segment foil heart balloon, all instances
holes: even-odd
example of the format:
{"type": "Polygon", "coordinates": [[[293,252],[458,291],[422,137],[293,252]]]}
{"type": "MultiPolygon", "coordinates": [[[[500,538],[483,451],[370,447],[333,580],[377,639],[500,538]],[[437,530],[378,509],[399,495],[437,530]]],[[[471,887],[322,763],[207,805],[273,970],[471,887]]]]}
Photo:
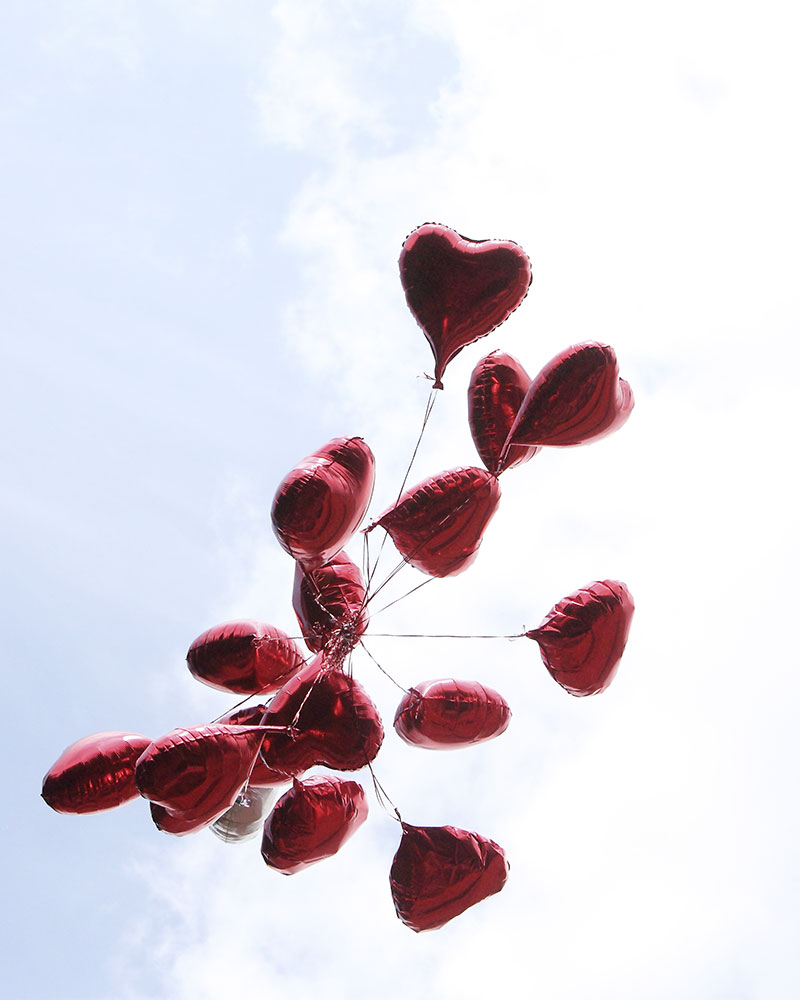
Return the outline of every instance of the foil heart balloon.
{"type": "Polygon", "coordinates": [[[633,409],[634,401],[629,384],[619,377],[616,355],[610,346],[593,342],[571,346],[552,359],[533,381],[522,403],[507,440],[507,450],[516,445],[541,445],[567,447],[583,444],[610,434],[625,422],[633,409]]]}
{"type": "Polygon", "coordinates": [[[51,808],[62,813],[89,813],[113,808],[139,796],[134,776],[136,761],[152,742],[146,737],[121,731],[108,731],[87,736],[69,746],[47,772],[43,780],[42,797],[51,808]]]}
{"type": "Polygon", "coordinates": [[[367,818],[368,806],[363,789],[357,782],[332,776],[314,776],[302,782],[295,780],[291,789],[282,796],[264,823],[261,854],[267,865],[288,875],[296,873],[335,854],[367,818]]]}
{"type": "Polygon", "coordinates": [[[398,707],[394,721],[394,729],[406,743],[431,749],[448,749],[480,743],[500,735],[508,726],[511,715],[509,706],[498,692],[475,681],[447,679],[426,681],[411,688],[398,707]]]}
{"type": "Polygon", "coordinates": [[[480,901],[502,889],[507,879],[508,867],[503,849],[492,841],[477,834],[450,826],[434,827],[418,827],[403,823],[401,842],[392,864],[390,874],[391,891],[396,911],[401,921],[417,932],[438,928],[480,901]]]}
{"type": "Polygon", "coordinates": [[[472,437],[479,455],[489,472],[497,476],[505,470],[527,461],[540,450],[537,446],[512,445],[504,452],[504,446],[521,405],[531,384],[530,378],[520,362],[512,356],[496,350],[481,360],[472,372],[468,390],[468,418],[472,437]]]}
{"type": "Polygon", "coordinates": [[[340,664],[366,630],[368,617],[364,609],[366,593],[362,575],[355,563],[342,551],[323,567],[306,570],[296,565],[292,603],[307,645],[316,652],[325,650],[328,664],[340,664]]]}
{"type": "Polygon", "coordinates": [[[466,346],[489,333],[508,318],[524,299],[531,281],[530,261],[520,246],[510,241],[471,240],[442,225],[424,224],[410,234],[404,242],[399,261],[400,276],[408,305],[430,343],[435,361],[435,388],[442,388],[442,377],[448,363],[466,346]]]}
{"type": "Polygon", "coordinates": [[[287,678],[303,666],[305,659],[295,642],[279,629],[267,624],[249,620],[230,622],[211,628],[194,640],[187,654],[187,665],[195,678],[215,688],[241,694],[260,694],[279,689],[287,678]]]}
{"type": "Polygon", "coordinates": [[[175,810],[168,810],[154,802],[150,803],[151,818],[156,828],[162,832],[177,836],[183,836],[197,832],[210,826],[223,814],[224,816],[225,810],[211,805],[194,810],[181,811],[175,810]]]}
{"type": "Polygon", "coordinates": [[[187,821],[202,820],[212,821],[232,806],[249,775],[266,730],[258,726],[236,726],[221,724],[208,725],[177,729],[149,745],[136,764],[135,777],[140,794],[176,817],[187,821]]]}
{"type": "Polygon", "coordinates": [[[633,596],[623,582],[606,580],[592,583],[569,595],[556,604],[538,628],[525,634],[539,644],[543,661],[553,678],[570,693],[577,696],[592,695],[603,691],[612,681],[625,648],[634,610],[633,596]]]}
{"type": "Polygon", "coordinates": [[[484,470],[476,467],[454,469],[429,478],[405,492],[398,502],[369,527],[367,532],[379,525],[386,530],[406,562],[435,578],[461,573],[475,561],[484,531],[495,512],[500,498],[500,488],[496,478],[484,470]]]}
{"type": "Polygon", "coordinates": [[[374,479],[374,459],[371,451],[361,437],[335,438],[303,460],[284,477],[277,490],[273,501],[271,517],[274,531],[281,546],[306,569],[322,566],[336,555],[352,535],[363,518],[372,494],[374,479]]]}
{"type": "Polygon", "coordinates": [[[277,732],[266,737],[261,753],[266,764],[275,771],[294,776],[317,764],[344,771],[357,770],[371,762],[379,751],[383,738],[383,728],[377,709],[359,683],[340,670],[329,666],[321,654],[288,682],[275,696],[265,717],[265,725],[288,727],[286,732],[277,732]]]}

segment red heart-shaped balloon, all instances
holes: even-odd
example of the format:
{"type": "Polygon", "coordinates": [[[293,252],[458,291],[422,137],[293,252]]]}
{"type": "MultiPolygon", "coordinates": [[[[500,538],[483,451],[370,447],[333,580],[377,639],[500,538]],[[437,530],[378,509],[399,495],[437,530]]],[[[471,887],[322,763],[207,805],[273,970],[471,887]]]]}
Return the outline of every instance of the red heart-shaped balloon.
{"type": "Polygon", "coordinates": [[[507,448],[517,445],[575,446],[598,439],[614,431],[626,421],[635,403],[629,384],[619,377],[616,355],[610,346],[593,342],[570,346],[552,359],[533,381],[522,403],[507,440],[507,448]]]}
{"type": "Polygon", "coordinates": [[[419,932],[440,927],[473,905],[502,889],[507,879],[508,867],[504,851],[494,842],[478,834],[449,826],[435,827],[418,827],[403,823],[401,842],[391,867],[390,882],[393,900],[399,918],[413,930],[419,932]]]}
{"type": "Polygon", "coordinates": [[[209,823],[232,805],[247,780],[265,733],[260,726],[236,726],[220,724],[210,724],[185,729],[180,727],[151,744],[138,759],[135,772],[136,784],[141,794],[169,812],[187,819],[208,818],[209,823]]]}
{"type": "Polygon", "coordinates": [[[294,777],[316,764],[344,771],[357,770],[371,762],[379,751],[383,738],[383,728],[377,709],[361,685],[350,676],[326,663],[320,654],[310,664],[288,681],[272,700],[265,718],[265,725],[288,726],[286,733],[269,733],[265,739],[261,754],[267,765],[274,770],[294,777]]]}
{"type": "Polygon", "coordinates": [[[264,623],[248,620],[228,622],[211,628],[194,640],[187,654],[187,662],[190,672],[199,680],[215,688],[241,694],[261,694],[279,689],[290,676],[303,666],[305,659],[296,643],[278,628],[264,623]]]}
{"type": "Polygon", "coordinates": [[[500,498],[500,488],[496,477],[476,466],[451,470],[429,478],[405,492],[396,505],[384,513],[367,531],[379,525],[385,529],[406,561],[423,572],[436,577],[455,575],[465,570],[475,561],[484,531],[495,512],[500,498]]]}
{"type": "Polygon", "coordinates": [[[293,787],[282,796],[264,823],[261,853],[267,865],[288,875],[296,873],[335,854],[367,818],[368,808],[366,797],[362,788],[357,782],[332,776],[315,776],[300,782],[295,779],[293,787]]]}
{"type": "Polygon", "coordinates": [[[296,565],[293,595],[293,606],[307,645],[317,653],[325,649],[327,662],[331,665],[340,665],[366,629],[368,617],[364,608],[366,593],[362,575],[357,565],[342,551],[323,567],[304,571],[300,565],[296,565]]]}
{"type": "Polygon", "coordinates": [[[405,240],[399,260],[400,275],[408,305],[432,347],[435,363],[435,388],[442,388],[441,379],[447,365],[464,347],[487,334],[507,319],[523,300],[531,283],[530,261],[520,246],[510,241],[471,240],[442,225],[426,224],[417,228],[405,240]]]}
{"type": "Polygon", "coordinates": [[[287,474],[279,485],[273,501],[271,517],[274,531],[281,546],[306,569],[322,566],[336,555],[355,531],[364,516],[372,494],[374,479],[374,456],[362,438],[335,438],[304,459],[287,474]]]}
{"type": "Polygon", "coordinates": [[[535,446],[511,445],[504,453],[504,446],[521,405],[531,384],[530,378],[518,359],[496,350],[480,361],[473,371],[468,390],[468,416],[471,433],[477,450],[486,468],[494,475],[498,475],[505,470],[527,461],[541,449],[535,446]]]}
{"type": "Polygon", "coordinates": [[[108,731],[87,736],[69,746],[47,772],[43,781],[42,798],[52,809],[64,813],[88,813],[113,808],[139,796],[134,777],[136,761],[152,742],[146,737],[121,731],[108,731]]]}
{"type": "Polygon", "coordinates": [[[214,806],[210,806],[200,809],[183,811],[166,809],[162,806],[154,802],[150,802],[151,819],[158,830],[176,836],[183,836],[197,832],[208,827],[226,811],[214,806]]]}
{"type": "Polygon", "coordinates": [[[499,693],[475,681],[446,679],[427,681],[414,686],[402,700],[395,715],[394,727],[400,737],[409,744],[432,749],[448,749],[480,743],[500,735],[508,726],[511,714],[509,706],[499,693]]]}
{"type": "Polygon", "coordinates": [[[555,605],[538,628],[525,634],[538,643],[545,666],[556,681],[570,693],[576,696],[592,695],[603,691],[612,681],[626,645],[634,609],[633,597],[623,582],[612,580],[594,582],[567,596],[555,605]]]}

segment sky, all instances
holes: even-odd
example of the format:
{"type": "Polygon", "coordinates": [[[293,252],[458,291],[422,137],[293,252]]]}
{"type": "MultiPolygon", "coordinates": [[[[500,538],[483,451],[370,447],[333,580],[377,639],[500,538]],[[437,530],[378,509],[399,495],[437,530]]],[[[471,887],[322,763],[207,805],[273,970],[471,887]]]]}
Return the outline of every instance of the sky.
{"type": "MultiPolygon", "coordinates": [[[[2,464],[0,527],[6,716],[3,732],[3,997],[25,1000],[198,1000],[230,994],[306,998],[543,996],[553,1000],[780,1000],[796,996],[800,821],[796,797],[798,666],[794,630],[796,376],[800,327],[796,13],[788,3],[612,3],[443,0],[391,4],[365,0],[12,1],[0,13],[2,464]],[[157,832],[142,801],[97,816],[59,816],[40,800],[41,778],[66,746],[88,733],[117,728],[155,737],[221,715],[233,700],[194,681],[183,662],[192,639],[218,622],[253,616],[294,633],[291,562],[272,535],[268,512],[276,486],[298,460],[337,435],[363,435],[377,457],[373,518],[393,502],[418,436],[434,366],[428,345],[405,305],[396,263],[404,237],[423,221],[441,222],[472,238],[514,239],[531,257],[534,281],[525,302],[503,326],[450,363],[410,479],[477,462],[466,418],[466,384],[480,357],[502,348],[534,373],[566,345],[592,339],[612,344],[637,404],[621,431],[588,447],[546,451],[502,477],[503,498],[474,565],[461,576],[431,583],[374,619],[371,632],[515,634],[536,626],[558,599],[594,579],[624,579],[638,608],[616,680],[599,698],[573,699],[550,679],[531,641],[366,638],[367,649],[402,686],[441,676],[479,680],[503,693],[514,713],[509,730],[494,742],[443,754],[406,747],[390,728],[399,692],[363,653],[353,669],[379,706],[388,733],[375,772],[407,822],[474,829],[504,846],[512,868],[506,889],[438,931],[416,936],[395,918],[387,880],[400,829],[369,792],[370,819],[335,858],[290,878],[265,868],[256,841],[227,846],[207,832],[176,839],[157,832]]],[[[421,579],[409,567],[397,579],[397,597],[421,579]]]]}

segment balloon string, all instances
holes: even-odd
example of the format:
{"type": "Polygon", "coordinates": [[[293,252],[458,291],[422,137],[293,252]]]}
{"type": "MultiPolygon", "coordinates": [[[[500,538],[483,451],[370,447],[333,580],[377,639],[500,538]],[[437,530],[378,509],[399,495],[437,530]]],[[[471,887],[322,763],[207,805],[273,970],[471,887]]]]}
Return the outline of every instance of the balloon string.
{"type": "MultiPolygon", "coordinates": [[[[374,591],[366,597],[362,607],[362,612],[371,602],[394,578],[407,564],[407,560],[401,560],[374,591]]],[[[428,578],[416,587],[403,596],[407,596],[419,587],[429,582],[433,578],[428,578]]],[[[397,600],[403,599],[399,597],[397,600]]]]}
{"type": "Polygon", "coordinates": [[[370,638],[381,637],[399,638],[468,639],[501,639],[512,640],[524,637],[529,637],[529,633],[524,632],[515,634],[441,634],[419,633],[370,633],[370,638]]]}
{"type": "MultiPolygon", "coordinates": [[[[398,597],[377,611],[371,613],[371,619],[410,595],[432,581],[433,577],[429,577],[402,595],[398,597]]],[[[377,590],[372,596],[374,597],[378,592],[377,590]]]]}
{"type": "Polygon", "coordinates": [[[398,502],[403,493],[415,460],[437,396],[435,389],[433,387],[430,392],[421,429],[409,463],[397,497],[396,504],[398,502]]]}
{"type": "MultiPolygon", "coordinates": [[[[449,522],[476,500],[481,490],[491,489],[494,480],[486,480],[475,492],[472,496],[468,495],[464,497],[460,503],[450,510],[444,513],[438,521],[432,527],[432,534],[447,527],[449,522]]],[[[411,562],[415,556],[430,540],[430,536],[421,540],[412,551],[407,554],[403,559],[387,577],[365,600],[361,610],[386,586],[403,567],[411,562]]],[[[386,539],[384,534],[381,550],[386,539]]]]}
{"type": "Polygon", "coordinates": [[[367,655],[384,675],[397,687],[407,695],[410,691],[402,685],[383,667],[361,641],[361,647],[367,655]]]}
{"type": "Polygon", "coordinates": [[[377,778],[371,763],[367,764],[371,775],[377,800],[383,809],[390,815],[394,814],[392,817],[402,824],[402,819],[398,809],[385,790],[377,778]]]}
{"type": "MultiPolygon", "coordinates": [[[[416,457],[436,400],[436,391],[432,388],[429,395],[421,428],[397,496],[394,506],[398,503],[403,493],[416,457]]],[[[386,543],[387,535],[385,532],[372,569],[367,577],[366,588],[368,592],[380,558],[386,543]]]]}

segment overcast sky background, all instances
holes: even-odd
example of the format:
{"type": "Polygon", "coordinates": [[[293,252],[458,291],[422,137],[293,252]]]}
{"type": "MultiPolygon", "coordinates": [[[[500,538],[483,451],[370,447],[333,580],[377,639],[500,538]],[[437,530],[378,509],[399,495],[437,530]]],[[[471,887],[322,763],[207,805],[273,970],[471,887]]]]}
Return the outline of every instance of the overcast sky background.
{"type": "Polygon", "coordinates": [[[797,15],[789,3],[611,3],[432,0],[418,3],[77,0],[11,2],[0,12],[2,288],[2,605],[6,712],[2,733],[4,918],[2,995],[11,998],[314,998],[542,996],[552,1000],[783,1000],[800,992],[797,958],[800,819],[796,793],[798,670],[794,610],[800,233],[797,15]],[[233,701],[190,678],[184,652],[201,631],[231,617],[257,617],[294,633],[291,562],[271,535],[268,509],[277,483],[298,460],[334,436],[362,434],[377,456],[373,517],[392,502],[414,444],[429,391],[430,349],[405,306],[396,266],[403,237],[423,221],[440,221],[473,238],[512,238],[530,254],[534,278],[526,302],[500,329],[450,364],[411,481],[477,460],[466,425],[466,384],[477,360],[498,347],[517,356],[532,375],[567,344],[594,339],[612,343],[637,400],[630,422],[614,436],[588,447],[546,452],[502,477],[503,498],[476,564],[460,577],[434,582],[374,620],[373,632],[517,632],[536,626],[555,601],[594,578],[624,579],[638,603],[628,649],[612,687],[598,699],[572,699],[550,679],[530,641],[370,639],[369,650],[402,685],[440,676],[476,678],[504,693],[514,713],[510,730],[495,742],[442,755],[406,747],[390,728],[399,693],[362,653],[353,666],[381,708],[388,733],[375,770],[407,822],[472,828],[504,845],[512,867],[506,889],[439,931],[417,936],[395,919],[387,880],[400,829],[372,798],[370,820],[336,858],[291,878],[265,869],[256,842],[227,847],[207,832],[180,839],[158,833],[143,802],[91,817],[58,816],[39,800],[42,776],[68,743],[97,730],[125,729],[153,736],[219,716],[233,701]]]}

